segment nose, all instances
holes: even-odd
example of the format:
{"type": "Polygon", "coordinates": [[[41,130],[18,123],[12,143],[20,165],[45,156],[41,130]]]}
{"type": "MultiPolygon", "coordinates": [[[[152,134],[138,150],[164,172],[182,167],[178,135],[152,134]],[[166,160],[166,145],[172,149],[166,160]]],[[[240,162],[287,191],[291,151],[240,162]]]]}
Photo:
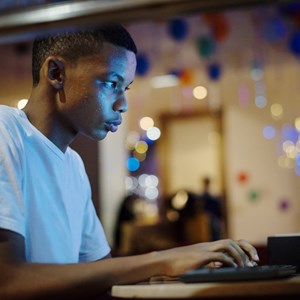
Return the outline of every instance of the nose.
{"type": "Polygon", "coordinates": [[[113,106],[113,109],[116,111],[120,111],[118,112],[123,113],[127,111],[128,109],[127,96],[126,98],[125,92],[123,92],[119,94],[118,97],[115,102],[113,106]]]}

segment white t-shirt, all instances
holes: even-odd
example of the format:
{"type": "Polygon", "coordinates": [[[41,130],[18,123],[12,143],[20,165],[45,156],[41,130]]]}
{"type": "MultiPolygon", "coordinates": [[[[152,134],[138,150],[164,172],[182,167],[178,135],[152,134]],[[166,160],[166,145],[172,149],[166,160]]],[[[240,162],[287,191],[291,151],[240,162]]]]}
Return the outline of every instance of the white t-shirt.
{"type": "Polygon", "coordinates": [[[73,263],[97,260],[107,255],[110,251],[102,226],[98,219],[92,202],[90,185],[81,159],[75,151],[69,148],[64,153],[31,124],[23,111],[15,108],[0,105],[0,228],[10,230],[20,234],[25,237],[26,257],[27,262],[48,263],[73,263]]]}

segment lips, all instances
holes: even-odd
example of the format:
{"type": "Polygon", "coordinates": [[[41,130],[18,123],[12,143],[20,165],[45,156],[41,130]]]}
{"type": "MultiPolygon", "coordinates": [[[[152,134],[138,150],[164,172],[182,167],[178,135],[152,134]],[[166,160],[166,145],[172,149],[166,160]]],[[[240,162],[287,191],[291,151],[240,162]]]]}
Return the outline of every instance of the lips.
{"type": "Polygon", "coordinates": [[[106,122],[106,126],[108,130],[112,132],[116,132],[118,128],[119,125],[121,125],[121,120],[114,120],[116,121],[112,121],[106,122]]]}

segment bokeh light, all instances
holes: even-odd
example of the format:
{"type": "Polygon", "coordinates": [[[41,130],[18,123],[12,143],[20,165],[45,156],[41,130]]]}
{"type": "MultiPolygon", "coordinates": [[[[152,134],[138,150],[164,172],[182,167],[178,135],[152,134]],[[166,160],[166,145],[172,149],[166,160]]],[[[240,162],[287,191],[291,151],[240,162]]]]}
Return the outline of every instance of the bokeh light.
{"type": "Polygon", "coordinates": [[[147,152],[148,148],[148,144],[144,141],[138,141],[135,146],[135,151],[138,153],[142,154],[146,152],[147,152]]]}
{"type": "Polygon", "coordinates": [[[146,177],[145,181],[145,185],[149,187],[157,187],[159,183],[159,180],[157,176],[153,175],[150,175],[146,177]]]}
{"type": "Polygon", "coordinates": [[[161,133],[160,129],[156,127],[151,127],[153,128],[148,129],[146,133],[146,134],[148,138],[149,139],[153,141],[154,141],[160,138],[161,134],[161,133]]]}
{"type": "MultiPolygon", "coordinates": [[[[137,177],[131,176],[127,176],[125,181],[125,185],[126,189],[127,190],[138,195],[142,198],[146,198],[144,199],[149,200],[153,203],[153,201],[156,201],[159,195],[159,188],[158,190],[159,183],[159,179],[156,175],[143,173],[137,177]]],[[[144,206],[145,202],[143,205],[144,206]]]]}
{"type": "Polygon", "coordinates": [[[145,190],[145,197],[150,200],[156,200],[159,194],[159,192],[157,188],[155,187],[147,187],[145,190]]]}
{"type": "Polygon", "coordinates": [[[141,174],[138,178],[138,182],[141,187],[146,187],[146,179],[148,175],[146,174],[141,174]]]}
{"type": "Polygon", "coordinates": [[[145,160],[147,156],[146,152],[144,153],[139,153],[135,151],[133,151],[133,156],[141,162],[145,160]]]}
{"type": "Polygon", "coordinates": [[[283,149],[284,152],[287,153],[292,153],[290,152],[294,151],[295,146],[293,142],[289,140],[285,140],[287,141],[284,141],[282,145],[283,149]]]}
{"type": "Polygon", "coordinates": [[[127,169],[132,172],[133,172],[139,169],[140,165],[140,163],[138,159],[134,157],[131,157],[127,159],[127,169]]]}
{"type": "Polygon", "coordinates": [[[139,141],[140,137],[139,133],[136,131],[132,131],[128,133],[126,140],[126,147],[128,150],[132,150],[134,149],[137,142],[139,141]]]}
{"type": "Polygon", "coordinates": [[[201,100],[207,97],[208,92],[206,88],[203,86],[198,86],[193,89],[193,96],[197,99],[201,100]]]}
{"type": "Polygon", "coordinates": [[[287,124],[282,127],[282,139],[285,140],[289,140],[295,143],[298,141],[298,131],[292,126],[287,124]]]}
{"type": "Polygon", "coordinates": [[[275,103],[271,105],[270,109],[272,117],[277,120],[281,118],[283,114],[283,108],[281,104],[275,103]]]}
{"type": "Polygon", "coordinates": [[[278,162],[279,166],[284,168],[293,169],[295,166],[295,161],[292,159],[286,156],[280,156],[278,160],[278,162]]]}
{"type": "Polygon", "coordinates": [[[139,121],[140,127],[144,130],[148,130],[154,126],[154,120],[150,117],[143,117],[142,119],[141,117],[140,123],[139,121]]]}
{"type": "Polygon", "coordinates": [[[295,125],[295,127],[299,133],[300,131],[300,117],[299,117],[295,119],[295,124],[294,122],[295,125]]]}
{"type": "Polygon", "coordinates": [[[264,72],[261,68],[255,67],[251,70],[251,76],[254,81],[258,81],[262,79],[264,74],[264,72]]]}
{"type": "Polygon", "coordinates": [[[185,191],[183,190],[179,190],[172,199],[171,202],[172,207],[175,209],[180,210],[184,208],[188,200],[188,193],[185,191]]]}
{"type": "Polygon", "coordinates": [[[19,109],[23,109],[27,104],[28,103],[28,99],[22,99],[18,101],[17,106],[19,109]]]}
{"type": "Polygon", "coordinates": [[[135,190],[138,186],[138,182],[137,178],[136,178],[132,176],[126,176],[125,181],[125,186],[126,190],[130,190],[131,191],[135,190]]]}
{"type": "Polygon", "coordinates": [[[265,126],[263,129],[263,136],[267,139],[271,139],[275,137],[276,133],[276,131],[274,127],[272,126],[265,126]]]}
{"type": "Polygon", "coordinates": [[[300,167],[296,165],[295,168],[295,174],[298,176],[300,176],[300,167]]]}
{"type": "Polygon", "coordinates": [[[255,105],[259,108],[264,108],[267,104],[267,100],[265,96],[263,95],[258,95],[260,96],[256,96],[255,101],[255,105]]]}

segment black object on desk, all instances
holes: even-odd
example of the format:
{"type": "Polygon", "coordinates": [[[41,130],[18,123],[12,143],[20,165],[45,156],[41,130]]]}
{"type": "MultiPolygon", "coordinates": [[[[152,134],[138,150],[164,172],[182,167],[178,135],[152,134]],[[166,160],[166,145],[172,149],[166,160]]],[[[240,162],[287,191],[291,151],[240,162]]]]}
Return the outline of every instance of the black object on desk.
{"type": "Polygon", "coordinates": [[[288,277],[292,275],[296,274],[296,266],[290,265],[260,265],[262,266],[248,267],[236,267],[238,268],[231,267],[215,268],[217,269],[202,268],[188,271],[179,277],[179,280],[186,283],[214,282],[242,281],[251,280],[274,279],[288,277]]]}
{"type": "Polygon", "coordinates": [[[268,250],[268,264],[289,264],[297,266],[297,274],[300,274],[300,234],[289,234],[283,235],[272,236],[268,237],[268,242],[267,246],[268,250]]]}

